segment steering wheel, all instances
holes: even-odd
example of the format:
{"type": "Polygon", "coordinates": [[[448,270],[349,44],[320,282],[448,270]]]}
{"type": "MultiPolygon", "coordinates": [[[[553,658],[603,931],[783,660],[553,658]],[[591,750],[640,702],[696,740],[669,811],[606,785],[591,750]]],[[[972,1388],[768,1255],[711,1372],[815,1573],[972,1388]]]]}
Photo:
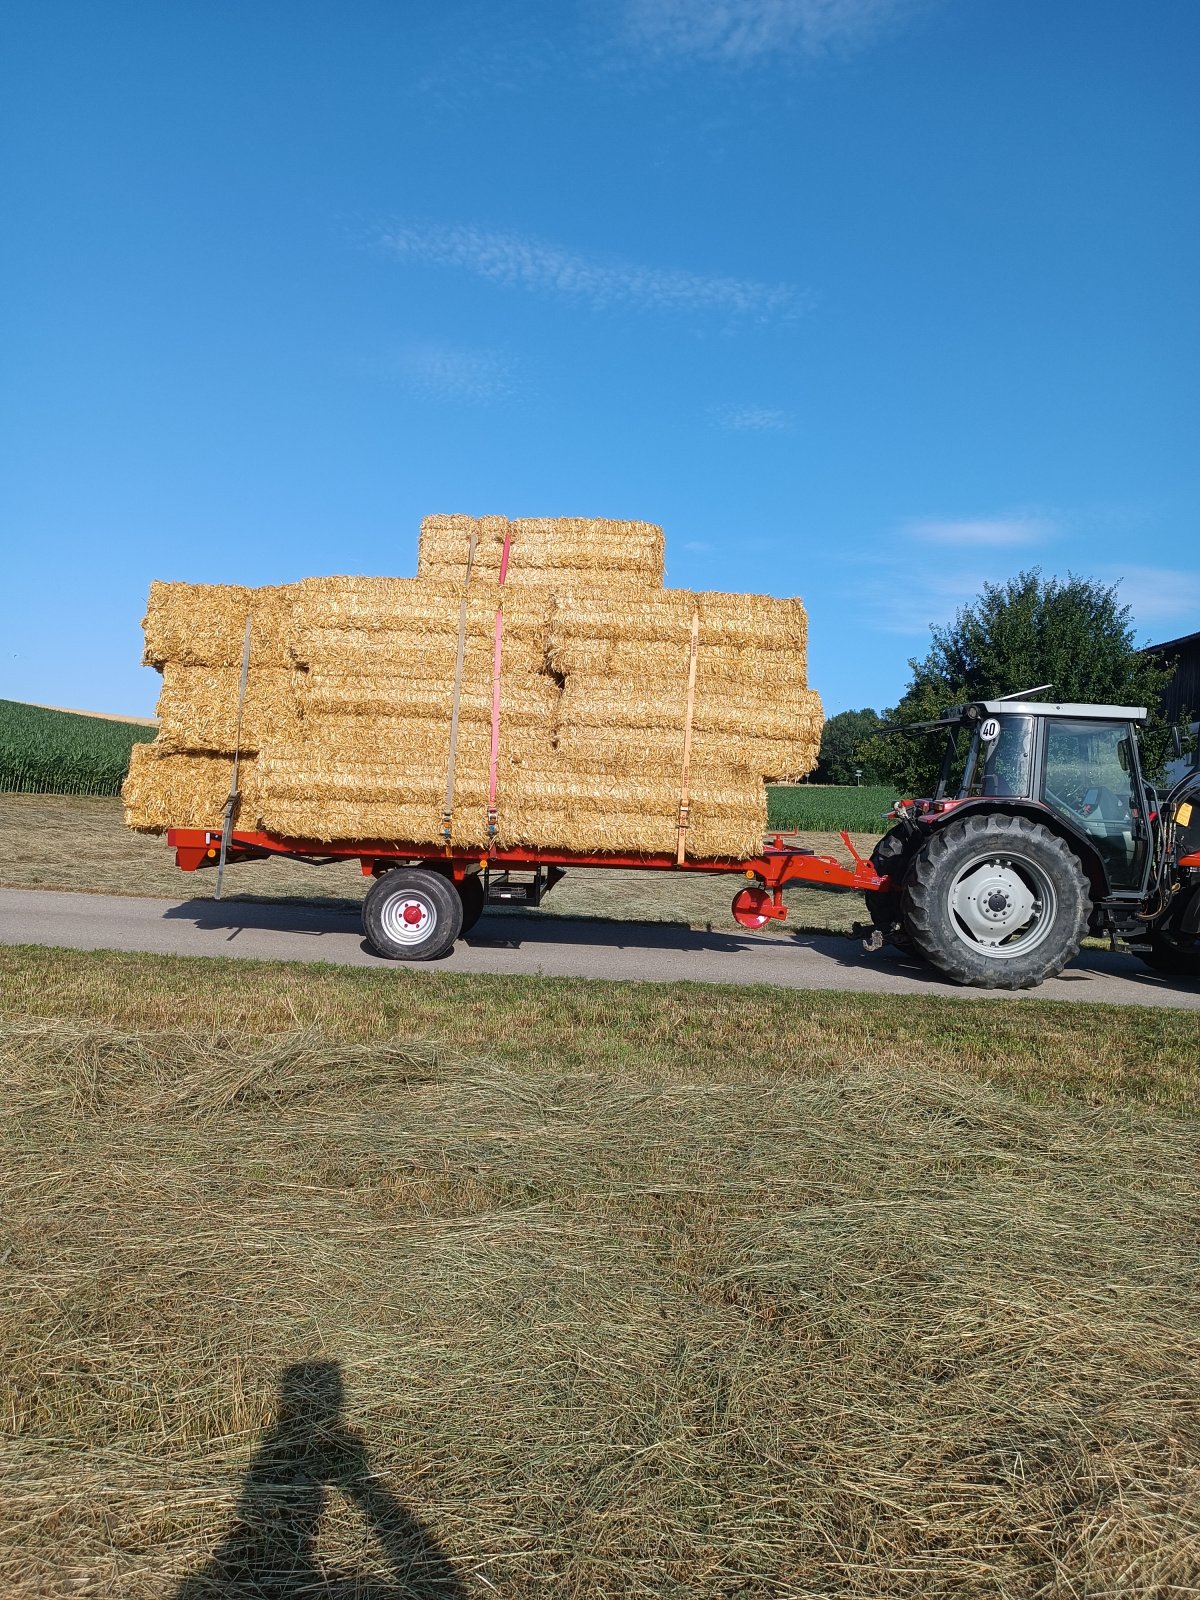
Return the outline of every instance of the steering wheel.
{"type": "Polygon", "coordinates": [[[1076,780],[1066,779],[1061,792],[1052,791],[1048,786],[1045,791],[1047,802],[1060,811],[1078,816],[1083,816],[1088,786],[1076,780]]]}
{"type": "Polygon", "coordinates": [[[1106,821],[1123,822],[1131,820],[1131,811],[1128,797],[1122,797],[1106,786],[1095,786],[1088,792],[1096,797],[1089,814],[1098,814],[1101,820],[1106,821]]]}

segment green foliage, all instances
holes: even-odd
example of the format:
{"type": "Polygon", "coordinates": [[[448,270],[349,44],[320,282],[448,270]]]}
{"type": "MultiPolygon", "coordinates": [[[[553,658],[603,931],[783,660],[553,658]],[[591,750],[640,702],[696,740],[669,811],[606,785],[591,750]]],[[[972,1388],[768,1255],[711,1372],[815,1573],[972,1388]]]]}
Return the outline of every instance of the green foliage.
{"type": "Polygon", "coordinates": [[[0,792],[117,795],[128,769],[132,744],[154,739],[153,727],[56,711],[0,699],[0,792]]]}
{"type": "Polygon", "coordinates": [[[833,785],[857,785],[856,772],[860,770],[862,783],[867,786],[876,785],[886,781],[886,775],[878,769],[868,752],[867,742],[883,720],[871,707],[858,710],[843,711],[826,720],[823,730],[818,763],[813,776],[815,783],[833,785]]]}
{"type": "MultiPolygon", "coordinates": [[[[923,660],[910,659],[911,682],[899,704],[884,715],[890,723],[932,719],[950,706],[972,700],[994,698],[1049,683],[1044,699],[1147,706],[1152,716],[1143,736],[1143,762],[1148,774],[1159,773],[1169,754],[1169,730],[1162,713],[1162,695],[1172,673],[1135,649],[1129,606],[1120,606],[1116,588],[1081,577],[1043,579],[1038,568],[1000,584],[986,584],[977,602],[960,610],[952,627],[932,627],[933,645],[923,660]]],[[[870,756],[905,794],[929,794],[937,779],[945,737],[896,734],[871,740],[870,756]]]]}
{"type": "Polygon", "coordinates": [[[768,824],[772,830],[810,832],[851,831],[882,834],[890,826],[886,814],[897,797],[896,789],[884,786],[870,786],[778,785],[768,787],[768,824]]]}

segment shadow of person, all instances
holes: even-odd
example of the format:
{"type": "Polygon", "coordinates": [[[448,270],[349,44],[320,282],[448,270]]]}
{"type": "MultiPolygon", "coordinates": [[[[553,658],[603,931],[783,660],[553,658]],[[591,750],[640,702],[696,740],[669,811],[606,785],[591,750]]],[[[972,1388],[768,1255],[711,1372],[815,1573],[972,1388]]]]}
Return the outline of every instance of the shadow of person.
{"type": "Polygon", "coordinates": [[[174,1600],[352,1600],[465,1600],[465,1593],[435,1539],[372,1474],[364,1441],[342,1418],[344,1395],[340,1363],[324,1359],[288,1366],[281,1378],[277,1418],[256,1449],[241,1492],[230,1531],[203,1568],[183,1580],[174,1600]],[[317,1542],[330,1488],[337,1488],[356,1503],[386,1560],[389,1576],[382,1580],[333,1568],[321,1561],[317,1542]]]}

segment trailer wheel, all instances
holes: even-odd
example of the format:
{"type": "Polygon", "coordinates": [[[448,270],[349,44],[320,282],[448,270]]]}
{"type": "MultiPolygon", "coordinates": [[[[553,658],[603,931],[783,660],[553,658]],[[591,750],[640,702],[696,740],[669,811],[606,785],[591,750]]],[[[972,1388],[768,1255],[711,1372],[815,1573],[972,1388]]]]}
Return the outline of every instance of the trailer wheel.
{"type": "Polygon", "coordinates": [[[463,914],[460,932],[464,936],[476,925],[484,909],[485,903],[483,881],[479,875],[472,874],[459,880],[456,886],[462,905],[463,914]]]}
{"type": "Polygon", "coordinates": [[[1090,891],[1078,859],[1063,840],[1042,825],[1009,813],[974,814],[935,830],[912,860],[903,889],[904,924],[917,950],[956,983],[985,988],[1027,989],[1058,973],[1078,953],[1091,910],[1090,891]]]}
{"type": "MultiPolygon", "coordinates": [[[[883,934],[884,938],[901,950],[911,950],[912,942],[905,929],[903,919],[903,895],[900,886],[887,891],[866,891],[864,897],[873,926],[883,934]]],[[[892,829],[879,840],[871,854],[870,861],[880,875],[886,875],[897,885],[902,883],[909,861],[922,841],[911,829],[898,826],[892,829]]]]}
{"type": "Polygon", "coordinates": [[[452,881],[441,873],[422,869],[399,868],[387,872],[376,881],[365,898],[362,915],[365,934],[373,949],[386,959],[416,961],[436,959],[451,950],[463,922],[463,903],[452,881]]]}

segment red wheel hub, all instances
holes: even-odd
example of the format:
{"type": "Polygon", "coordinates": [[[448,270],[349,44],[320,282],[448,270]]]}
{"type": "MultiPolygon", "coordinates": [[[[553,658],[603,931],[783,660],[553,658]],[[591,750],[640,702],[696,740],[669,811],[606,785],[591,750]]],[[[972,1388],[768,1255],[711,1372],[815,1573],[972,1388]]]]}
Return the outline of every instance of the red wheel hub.
{"type": "Polygon", "coordinates": [[[403,916],[405,923],[411,925],[415,925],[421,922],[423,915],[421,907],[415,904],[410,903],[404,907],[403,916]]]}
{"type": "Polygon", "coordinates": [[[769,913],[765,908],[771,905],[771,894],[760,886],[745,887],[735,896],[732,905],[733,916],[740,925],[750,929],[761,929],[769,919],[769,913]]]}

